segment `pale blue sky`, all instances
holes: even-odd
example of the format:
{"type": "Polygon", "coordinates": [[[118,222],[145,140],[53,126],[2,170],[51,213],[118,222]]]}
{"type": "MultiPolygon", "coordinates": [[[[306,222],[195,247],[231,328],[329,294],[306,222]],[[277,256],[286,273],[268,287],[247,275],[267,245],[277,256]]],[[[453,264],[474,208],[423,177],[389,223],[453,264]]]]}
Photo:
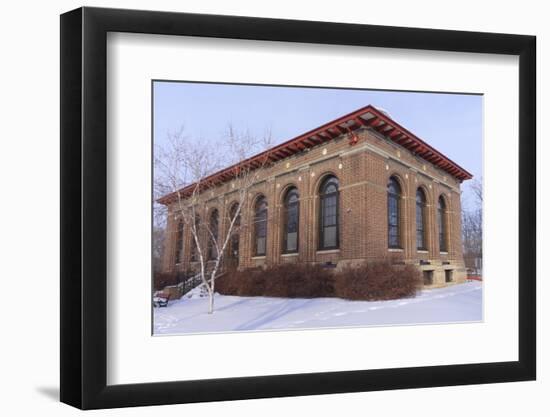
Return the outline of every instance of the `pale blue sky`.
{"type": "MultiPolygon", "coordinates": [[[[274,144],[280,143],[361,107],[371,104],[388,112],[392,118],[460,165],[478,178],[482,176],[482,96],[478,95],[338,89],[197,83],[155,81],[154,86],[154,139],[157,144],[165,139],[167,132],[176,131],[183,125],[189,137],[198,139],[203,138],[221,139],[229,123],[239,130],[248,130],[254,134],[262,134],[267,128],[271,128],[274,144]]],[[[467,180],[462,187],[468,195],[467,180]]]]}

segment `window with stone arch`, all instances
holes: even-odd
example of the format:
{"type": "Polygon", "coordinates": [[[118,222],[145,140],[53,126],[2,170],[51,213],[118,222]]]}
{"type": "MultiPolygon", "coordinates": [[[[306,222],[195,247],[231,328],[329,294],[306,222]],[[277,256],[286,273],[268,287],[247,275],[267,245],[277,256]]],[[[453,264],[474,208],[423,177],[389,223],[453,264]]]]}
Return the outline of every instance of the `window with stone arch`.
{"type": "Polygon", "coordinates": [[[177,225],[176,231],[175,248],[175,264],[179,264],[183,262],[183,256],[184,228],[184,224],[183,220],[180,219],[177,225]]]}
{"type": "Polygon", "coordinates": [[[254,256],[266,256],[267,230],[268,206],[265,196],[258,197],[254,206],[254,256]]]}
{"type": "Polygon", "coordinates": [[[213,260],[217,259],[218,255],[216,246],[216,242],[218,242],[219,228],[219,213],[217,209],[213,209],[210,215],[209,222],[208,245],[207,249],[208,255],[208,260],[213,260]]]}
{"type": "Polygon", "coordinates": [[[323,250],[335,249],[339,248],[339,182],[337,178],[331,175],[324,179],[319,189],[320,204],[319,207],[319,236],[318,249],[323,250]]]}
{"type": "Polygon", "coordinates": [[[447,219],[447,205],[444,197],[441,195],[438,200],[437,217],[438,222],[439,244],[439,248],[440,252],[448,252],[447,219]]]}
{"type": "Polygon", "coordinates": [[[418,188],[416,192],[416,244],[417,250],[427,250],[426,237],[426,196],[424,191],[422,188],[418,188]]]}
{"type": "Polygon", "coordinates": [[[283,210],[283,253],[294,253],[298,252],[299,221],[299,194],[296,187],[291,187],[286,191],[284,199],[283,210]]]}
{"type": "Polygon", "coordinates": [[[387,191],[387,212],[388,234],[388,248],[401,248],[401,229],[400,225],[401,207],[401,198],[402,194],[401,187],[397,179],[393,176],[388,180],[387,191]]]}

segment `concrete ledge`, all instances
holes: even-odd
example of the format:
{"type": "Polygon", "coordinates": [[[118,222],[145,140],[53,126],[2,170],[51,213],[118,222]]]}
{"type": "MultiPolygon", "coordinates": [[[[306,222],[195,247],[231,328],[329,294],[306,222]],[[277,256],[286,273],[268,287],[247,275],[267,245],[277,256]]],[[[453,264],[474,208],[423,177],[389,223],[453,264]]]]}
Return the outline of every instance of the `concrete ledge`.
{"type": "Polygon", "coordinates": [[[340,253],[340,249],[332,249],[330,250],[324,250],[316,251],[316,254],[320,255],[325,254],[335,254],[340,253]]]}

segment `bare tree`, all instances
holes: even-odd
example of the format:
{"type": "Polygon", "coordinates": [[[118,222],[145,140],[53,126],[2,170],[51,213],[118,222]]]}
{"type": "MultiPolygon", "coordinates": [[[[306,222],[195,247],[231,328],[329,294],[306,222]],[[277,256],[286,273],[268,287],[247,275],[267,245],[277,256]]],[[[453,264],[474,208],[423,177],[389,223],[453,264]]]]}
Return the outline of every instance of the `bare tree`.
{"type": "MultiPolygon", "coordinates": [[[[220,270],[231,237],[248,195],[249,190],[260,177],[263,169],[270,164],[271,156],[269,152],[263,152],[251,161],[252,154],[271,146],[271,131],[266,131],[264,135],[258,138],[248,132],[238,132],[229,124],[223,143],[211,142],[204,140],[191,140],[184,133],[183,129],[168,135],[165,145],[155,148],[155,195],[160,196],[171,195],[175,218],[182,221],[190,229],[195,253],[200,268],[198,274],[209,298],[208,312],[212,313],[214,309],[215,280],[220,270]],[[230,166],[222,171],[230,183],[235,197],[235,210],[225,210],[223,214],[228,216],[224,235],[222,240],[206,216],[201,217],[199,212],[204,203],[204,191],[219,185],[211,174],[219,170],[221,166],[230,166]],[[208,256],[209,246],[212,250],[213,256],[208,256]],[[210,270],[207,268],[209,259],[212,261],[210,270]]],[[[159,213],[166,209],[158,207],[159,213]]]]}
{"type": "Polygon", "coordinates": [[[472,197],[470,200],[467,208],[463,208],[462,217],[462,228],[463,238],[464,256],[467,267],[480,272],[482,260],[483,212],[482,214],[483,198],[482,179],[474,179],[469,185],[472,197]]]}

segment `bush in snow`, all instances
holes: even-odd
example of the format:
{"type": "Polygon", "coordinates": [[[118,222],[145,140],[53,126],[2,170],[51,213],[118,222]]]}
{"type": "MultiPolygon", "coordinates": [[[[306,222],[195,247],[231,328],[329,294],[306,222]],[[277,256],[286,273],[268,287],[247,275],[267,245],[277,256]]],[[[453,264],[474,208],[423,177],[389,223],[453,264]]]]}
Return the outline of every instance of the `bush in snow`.
{"type": "Polygon", "coordinates": [[[153,276],[153,286],[155,290],[161,290],[168,286],[176,285],[184,281],[190,274],[182,271],[172,271],[170,272],[155,272],[153,276]]]}
{"type": "Polygon", "coordinates": [[[270,268],[268,271],[265,288],[267,293],[275,297],[303,298],[324,297],[334,297],[334,276],[331,270],[326,269],[319,265],[303,264],[283,264],[270,268]]]}
{"type": "Polygon", "coordinates": [[[354,267],[346,267],[336,275],[335,289],[337,297],[353,300],[369,300],[367,301],[396,299],[408,297],[413,297],[418,289],[422,286],[422,276],[420,271],[414,265],[396,264],[389,261],[382,261],[378,262],[370,262],[354,267]]]}
{"type": "Polygon", "coordinates": [[[178,283],[176,274],[171,272],[155,272],[153,276],[153,286],[155,290],[161,290],[165,287],[171,285],[175,285],[178,283]]]}
{"type": "Polygon", "coordinates": [[[244,271],[232,270],[223,275],[216,280],[216,288],[217,292],[226,295],[253,296],[260,296],[265,295],[265,283],[266,279],[262,268],[251,268],[244,271]]]}
{"type": "Polygon", "coordinates": [[[261,296],[295,298],[334,297],[334,276],[332,272],[318,265],[300,264],[283,264],[265,268],[252,268],[241,271],[237,270],[229,271],[217,279],[216,288],[219,293],[226,295],[251,296],[261,296]]]}
{"type": "Polygon", "coordinates": [[[352,267],[346,267],[340,271],[327,269],[320,265],[298,264],[285,264],[273,266],[266,268],[251,268],[244,270],[236,270],[228,271],[216,280],[216,288],[219,293],[224,295],[299,298],[336,297],[353,300],[388,300],[415,296],[416,291],[422,286],[422,277],[420,272],[414,265],[396,264],[389,261],[371,262],[352,267]]]}

